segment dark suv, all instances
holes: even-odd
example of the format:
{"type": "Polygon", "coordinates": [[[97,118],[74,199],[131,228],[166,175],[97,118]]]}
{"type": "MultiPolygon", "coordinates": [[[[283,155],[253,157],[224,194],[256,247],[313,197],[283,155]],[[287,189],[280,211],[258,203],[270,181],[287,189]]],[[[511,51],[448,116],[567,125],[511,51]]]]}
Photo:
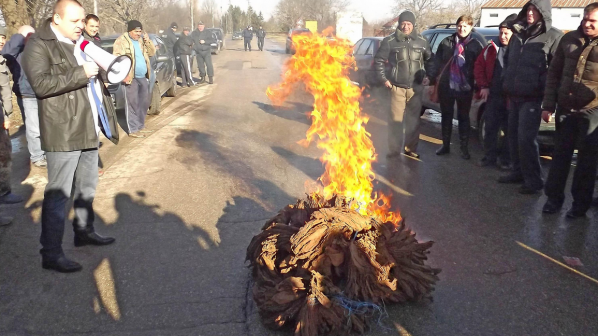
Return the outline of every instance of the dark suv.
{"type": "MultiPolygon", "coordinates": [[[[156,49],[156,54],[150,58],[150,64],[151,68],[149,86],[151,101],[150,107],[148,114],[156,115],[160,113],[161,99],[163,95],[171,97],[175,97],[177,87],[175,59],[167,53],[166,48],[162,40],[156,34],[148,34],[156,49]]],[[[117,115],[122,116],[126,106],[124,90],[122,83],[108,85],[108,89],[111,95],[117,111],[117,115]]],[[[113,53],[113,47],[115,40],[121,35],[113,35],[102,38],[102,48],[110,53],[113,53]]]]}
{"type": "MultiPolygon", "coordinates": [[[[422,32],[421,35],[429,41],[433,54],[435,54],[441,42],[447,37],[455,33],[456,24],[440,24],[434,26],[429,29],[422,32]]],[[[484,128],[485,123],[484,112],[487,103],[474,97],[470,111],[470,117],[472,128],[477,129],[480,138],[482,141],[485,135],[484,128]]],[[[491,41],[499,45],[499,38],[498,40],[499,30],[497,27],[489,27],[483,28],[475,27],[472,33],[474,38],[481,42],[484,47],[491,41]]],[[[554,119],[551,119],[550,123],[541,122],[538,141],[541,145],[548,146],[552,146],[554,142],[553,137],[555,129],[554,119]]],[[[431,87],[426,87],[424,93],[422,101],[423,102],[422,113],[426,109],[431,109],[440,112],[440,107],[438,103],[433,103],[429,100],[431,87]]]]}
{"type": "Polygon", "coordinates": [[[211,32],[212,32],[216,35],[217,43],[217,47],[215,51],[212,52],[217,55],[217,54],[225,48],[225,38],[223,30],[220,28],[207,28],[205,29],[211,32]]]}

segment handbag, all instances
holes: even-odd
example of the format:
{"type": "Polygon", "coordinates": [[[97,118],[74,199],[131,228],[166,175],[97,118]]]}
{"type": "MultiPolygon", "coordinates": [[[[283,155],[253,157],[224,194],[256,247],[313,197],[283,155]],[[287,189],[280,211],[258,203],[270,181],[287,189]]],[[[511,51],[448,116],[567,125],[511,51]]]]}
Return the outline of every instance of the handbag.
{"type": "Polygon", "coordinates": [[[453,61],[452,57],[446,64],[438,76],[437,76],[434,87],[430,94],[430,101],[433,103],[439,103],[439,91],[440,81],[443,74],[448,67],[453,61]]]}

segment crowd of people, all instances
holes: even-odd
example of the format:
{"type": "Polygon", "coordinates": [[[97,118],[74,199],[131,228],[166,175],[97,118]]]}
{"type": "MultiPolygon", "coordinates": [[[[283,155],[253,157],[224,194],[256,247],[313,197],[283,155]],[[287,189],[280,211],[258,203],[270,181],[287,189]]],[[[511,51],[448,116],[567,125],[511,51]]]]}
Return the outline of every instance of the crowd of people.
{"type": "Polygon", "coordinates": [[[497,179],[499,183],[521,184],[519,192],[523,194],[539,194],[543,189],[548,199],[543,208],[543,213],[552,214],[559,212],[565,200],[565,189],[574,151],[578,149],[577,162],[572,187],[573,204],[566,214],[569,219],[584,217],[592,204],[598,160],[598,98],[596,91],[598,84],[598,3],[593,3],[584,8],[584,16],[578,29],[565,34],[552,26],[552,8],[550,0],[531,0],[516,14],[507,17],[499,26],[499,44],[492,42],[485,46],[473,37],[474,25],[472,16],[463,15],[456,21],[456,32],[440,42],[436,53],[432,56],[429,43],[414,30],[416,21],[413,13],[406,11],[400,14],[396,33],[384,39],[375,57],[378,80],[391,90],[391,104],[389,122],[389,159],[403,155],[418,158],[417,147],[424,84],[431,84],[430,99],[439,103],[442,117],[442,145],[435,154],[446,155],[451,152],[452,121],[457,107],[461,158],[471,159],[468,147],[470,128],[469,113],[474,96],[486,101],[484,157],[478,164],[483,167],[498,166],[509,173],[497,179]],[[544,180],[541,167],[537,138],[542,119],[547,123],[556,111],[556,130],[554,151],[548,178],[544,180]],[[498,142],[501,130],[505,135],[505,143],[498,142]]]}

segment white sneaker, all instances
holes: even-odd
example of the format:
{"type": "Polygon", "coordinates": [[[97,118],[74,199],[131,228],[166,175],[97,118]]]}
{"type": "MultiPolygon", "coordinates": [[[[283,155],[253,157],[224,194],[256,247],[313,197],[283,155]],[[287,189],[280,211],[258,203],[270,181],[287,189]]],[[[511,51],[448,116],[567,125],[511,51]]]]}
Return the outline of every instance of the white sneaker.
{"type": "Polygon", "coordinates": [[[41,168],[46,168],[47,166],[47,161],[46,159],[42,159],[40,160],[39,160],[33,163],[34,166],[41,168]]]}

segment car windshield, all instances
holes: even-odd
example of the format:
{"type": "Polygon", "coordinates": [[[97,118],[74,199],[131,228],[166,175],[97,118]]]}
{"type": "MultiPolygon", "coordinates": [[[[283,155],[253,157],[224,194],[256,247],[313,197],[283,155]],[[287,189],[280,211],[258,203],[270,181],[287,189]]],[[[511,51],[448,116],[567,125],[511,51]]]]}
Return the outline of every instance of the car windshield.
{"type": "Polygon", "coordinates": [[[113,52],[113,47],[115,40],[116,39],[102,39],[101,43],[101,47],[108,52],[112,54],[113,52]]]}

